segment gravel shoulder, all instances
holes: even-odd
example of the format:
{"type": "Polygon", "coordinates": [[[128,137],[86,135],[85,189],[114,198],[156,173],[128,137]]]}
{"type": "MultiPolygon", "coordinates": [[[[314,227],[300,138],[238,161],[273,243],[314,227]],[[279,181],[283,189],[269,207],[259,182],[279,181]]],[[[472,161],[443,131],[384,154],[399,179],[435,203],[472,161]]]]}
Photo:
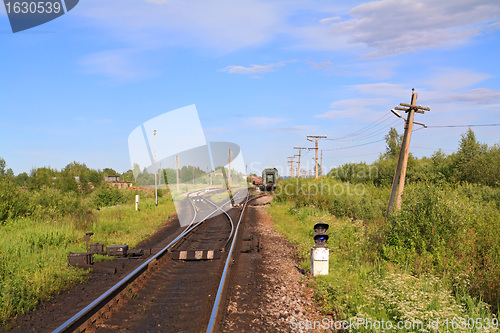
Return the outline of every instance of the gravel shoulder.
{"type": "Polygon", "coordinates": [[[320,321],[323,317],[315,305],[312,296],[314,291],[307,286],[307,281],[312,277],[299,266],[295,246],[287,241],[283,236],[273,230],[271,218],[266,210],[265,204],[269,201],[270,197],[263,197],[250,206],[245,219],[243,234],[252,234],[254,239],[259,239],[261,249],[239,254],[239,258],[234,265],[231,282],[227,298],[226,312],[223,317],[220,328],[222,332],[323,332],[319,329],[300,329],[299,324],[309,322],[320,321]]]}

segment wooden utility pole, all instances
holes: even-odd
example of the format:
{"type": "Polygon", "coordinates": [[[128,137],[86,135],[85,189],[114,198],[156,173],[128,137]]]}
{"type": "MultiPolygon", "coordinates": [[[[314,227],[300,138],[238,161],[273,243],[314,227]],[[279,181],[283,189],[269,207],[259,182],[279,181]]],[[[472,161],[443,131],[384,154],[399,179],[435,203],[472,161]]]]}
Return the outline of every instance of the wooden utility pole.
{"type": "Polygon", "coordinates": [[[294,161],[293,160],[295,156],[290,156],[292,157],[286,157],[290,159],[291,160],[287,162],[290,163],[291,167],[290,172],[291,172],[290,177],[293,178],[294,176],[293,165],[294,161]]]}
{"type": "MultiPolygon", "coordinates": [[[[405,124],[403,140],[398,158],[398,162],[394,176],[392,186],[386,217],[389,217],[392,208],[394,204],[394,200],[396,199],[396,209],[400,211],[401,205],[402,195],[404,188],[407,165],[412,131],[414,120],[414,112],[424,114],[424,111],[430,111],[429,107],[416,106],[417,93],[412,93],[411,104],[400,103],[403,108],[396,106],[395,110],[405,111],[408,115],[405,124]]],[[[402,118],[396,111],[391,110],[393,113],[402,118]]]]}
{"type": "Polygon", "coordinates": [[[294,147],[294,149],[298,149],[299,150],[298,159],[298,171],[297,175],[300,179],[300,171],[301,155],[301,150],[304,149],[308,149],[304,147],[294,147]]]}
{"type": "Polygon", "coordinates": [[[309,150],[314,149],[315,149],[315,178],[319,178],[318,173],[318,140],[321,138],[328,138],[325,136],[314,136],[308,135],[307,138],[307,140],[313,142],[313,141],[311,138],[315,139],[315,148],[308,148],[309,150]]]}

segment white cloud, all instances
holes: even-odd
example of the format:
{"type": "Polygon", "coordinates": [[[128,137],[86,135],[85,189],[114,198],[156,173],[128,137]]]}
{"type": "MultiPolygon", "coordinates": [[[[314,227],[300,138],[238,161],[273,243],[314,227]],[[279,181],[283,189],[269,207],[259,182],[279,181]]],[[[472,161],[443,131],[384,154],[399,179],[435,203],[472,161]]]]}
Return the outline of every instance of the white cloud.
{"type": "Polygon", "coordinates": [[[288,120],[284,118],[259,117],[248,117],[250,118],[246,118],[246,120],[249,124],[259,126],[266,126],[266,127],[285,122],[288,120]]]}
{"type": "Polygon", "coordinates": [[[321,62],[317,63],[313,62],[308,62],[308,63],[313,70],[321,70],[331,68],[333,65],[334,64],[330,61],[324,61],[326,62],[321,62]]]}
{"type": "MultiPolygon", "coordinates": [[[[79,8],[78,15],[85,15],[88,22],[96,23],[102,32],[116,39],[127,43],[125,47],[145,49],[155,49],[168,46],[177,46],[191,48],[206,48],[219,53],[230,52],[246,48],[263,46],[278,38],[284,37],[284,48],[298,47],[316,50],[343,51],[354,57],[380,58],[430,48],[449,48],[467,43],[472,37],[499,30],[500,5],[491,0],[462,0],[437,2],[433,0],[384,0],[367,2],[353,7],[350,1],[331,4],[319,1],[284,1],[238,0],[189,1],[175,0],[86,0],[85,6],[79,8]],[[308,11],[313,11],[317,17],[299,25],[292,18],[308,11]]],[[[229,66],[225,69],[231,73],[263,73],[271,71],[276,67],[268,65],[229,66]]],[[[392,68],[379,64],[366,70],[367,74],[382,81],[394,74],[392,68]]]]}
{"type": "Polygon", "coordinates": [[[80,59],[80,65],[83,72],[88,73],[96,74],[109,77],[115,80],[124,82],[132,81],[153,75],[151,71],[141,66],[140,62],[135,60],[135,52],[128,50],[109,50],[86,55],[80,59]]]}
{"type": "Polygon", "coordinates": [[[351,86],[351,88],[363,94],[375,95],[379,95],[390,97],[388,96],[394,97],[409,96],[411,91],[406,87],[401,84],[397,84],[385,82],[377,82],[379,83],[360,84],[351,86]]]}
{"type": "Polygon", "coordinates": [[[491,77],[490,74],[481,73],[466,69],[448,68],[443,68],[439,69],[436,69],[434,74],[427,80],[423,82],[425,84],[437,90],[446,91],[451,91],[472,86],[477,84],[491,77]]]}
{"type": "Polygon", "coordinates": [[[471,104],[490,104],[498,102],[500,99],[500,91],[486,88],[476,88],[468,91],[464,93],[450,95],[440,101],[443,102],[449,102],[456,103],[463,102],[471,104]]]}
{"type": "Polygon", "coordinates": [[[243,66],[235,65],[228,66],[221,70],[232,74],[251,74],[260,73],[271,72],[275,71],[275,68],[284,67],[287,63],[296,61],[294,60],[290,61],[281,61],[277,63],[265,65],[251,65],[247,67],[243,66]]]}
{"type": "Polygon", "coordinates": [[[297,28],[295,32],[297,36],[302,39],[304,46],[309,47],[330,50],[358,48],[367,58],[377,58],[429,48],[444,48],[453,47],[467,42],[470,38],[499,28],[493,21],[497,21],[500,16],[500,6],[495,1],[483,0],[463,0],[449,1],[419,0],[383,0],[364,3],[351,9],[344,20],[321,20],[320,24],[297,28]]]}
{"type": "Polygon", "coordinates": [[[280,8],[273,4],[254,0],[241,0],[187,1],[173,0],[169,1],[155,0],[142,1],[132,0],[86,0],[86,5],[80,9],[79,13],[91,19],[100,26],[105,27],[107,32],[111,32],[114,36],[136,45],[155,45],[153,46],[179,45],[187,47],[208,47],[227,52],[250,46],[260,45],[270,40],[281,15],[280,8]]]}
{"type": "Polygon", "coordinates": [[[314,131],[312,130],[316,128],[314,126],[298,125],[294,126],[284,127],[279,127],[273,128],[274,131],[285,132],[295,132],[314,131]]]}
{"type": "Polygon", "coordinates": [[[332,102],[330,105],[330,111],[314,116],[317,118],[333,119],[340,118],[345,118],[359,120],[366,120],[367,116],[369,119],[373,114],[382,110],[388,110],[387,107],[391,101],[389,98],[384,98],[363,98],[349,99],[332,102]]]}
{"type": "Polygon", "coordinates": [[[341,18],[340,16],[336,16],[334,17],[326,18],[319,20],[320,23],[325,24],[336,21],[340,20],[341,18]]]}
{"type": "Polygon", "coordinates": [[[143,0],[146,2],[156,4],[166,4],[170,2],[170,0],[143,0]]]}

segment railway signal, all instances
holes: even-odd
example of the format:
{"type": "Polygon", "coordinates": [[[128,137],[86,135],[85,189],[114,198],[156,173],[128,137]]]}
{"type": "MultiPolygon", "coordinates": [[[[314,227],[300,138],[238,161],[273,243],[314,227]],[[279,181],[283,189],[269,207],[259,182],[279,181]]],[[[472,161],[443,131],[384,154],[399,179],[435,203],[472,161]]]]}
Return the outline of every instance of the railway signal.
{"type": "Polygon", "coordinates": [[[311,273],[313,276],[322,275],[328,275],[329,267],[329,250],[326,246],[326,242],[328,241],[329,237],[326,233],[329,226],[327,223],[319,222],[315,224],[314,229],[315,234],[314,236],[315,246],[311,248],[311,273]]]}

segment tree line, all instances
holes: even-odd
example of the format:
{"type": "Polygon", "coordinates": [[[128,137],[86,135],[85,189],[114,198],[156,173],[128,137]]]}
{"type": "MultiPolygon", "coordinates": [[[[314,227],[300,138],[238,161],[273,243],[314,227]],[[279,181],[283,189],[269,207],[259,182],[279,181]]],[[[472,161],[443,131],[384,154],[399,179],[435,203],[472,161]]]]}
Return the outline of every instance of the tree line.
{"type": "MultiPolygon", "coordinates": [[[[495,187],[500,186],[500,147],[498,143],[491,146],[478,141],[474,132],[469,128],[461,137],[457,151],[448,155],[440,149],[436,151],[429,157],[416,158],[413,154],[409,153],[406,181],[410,183],[424,182],[441,183],[468,183],[485,185],[495,187]]],[[[328,176],[353,183],[372,183],[379,186],[384,186],[392,183],[402,141],[402,136],[398,134],[397,129],[391,128],[389,132],[385,137],[386,145],[386,151],[380,155],[378,159],[371,164],[363,163],[348,163],[329,171],[328,176]]]]}

